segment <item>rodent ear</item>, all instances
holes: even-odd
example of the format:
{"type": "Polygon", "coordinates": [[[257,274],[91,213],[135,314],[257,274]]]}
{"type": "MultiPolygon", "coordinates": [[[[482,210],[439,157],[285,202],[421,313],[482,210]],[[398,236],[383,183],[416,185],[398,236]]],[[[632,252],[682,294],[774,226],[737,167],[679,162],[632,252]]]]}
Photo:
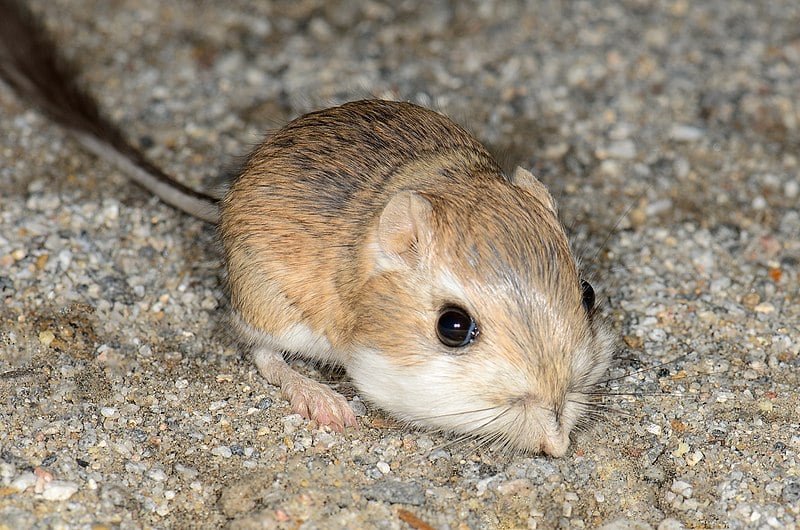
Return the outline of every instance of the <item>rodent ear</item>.
{"type": "Polygon", "coordinates": [[[399,258],[409,266],[413,266],[418,259],[420,247],[425,245],[430,239],[432,206],[429,200],[418,193],[413,191],[401,191],[392,197],[385,207],[380,217],[378,227],[378,240],[380,248],[388,258],[399,258]]]}
{"type": "Polygon", "coordinates": [[[510,180],[513,185],[522,188],[527,189],[542,200],[545,205],[555,214],[557,214],[557,206],[554,199],[547,189],[534,175],[524,168],[517,166],[510,180]]]}

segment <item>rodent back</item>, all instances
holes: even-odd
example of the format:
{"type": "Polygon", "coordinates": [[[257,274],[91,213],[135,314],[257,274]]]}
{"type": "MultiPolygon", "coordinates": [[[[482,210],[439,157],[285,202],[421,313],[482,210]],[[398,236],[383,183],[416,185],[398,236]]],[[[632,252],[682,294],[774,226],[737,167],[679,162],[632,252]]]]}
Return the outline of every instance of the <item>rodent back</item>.
{"type": "Polygon", "coordinates": [[[440,114],[409,103],[374,100],[354,102],[304,115],[272,134],[250,154],[242,174],[234,185],[234,189],[265,189],[264,193],[253,199],[255,206],[262,199],[284,202],[288,207],[313,206],[315,213],[336,221],[342,219],[342,213],[354,214],[359,220],[374,213],[381,198],[403,186],[416,187],[421,185],[413,175],[399,175],[407,163],[434,157],[460,157],[466,154],[499,171],[492,158],[481,144],[465,130],[440,114]],[[314,189],[313,195],[305,192],[314,189]]]}
{"type": "MultiPolygon", "coordinates": [[[[355,102],[305,115],[269,136],[249,157],[241,174],[222,203],[221,230],[228,266],[232,302],[246,320],[264,320],[256,292],[268,285],[290,298],[295,307],[314,307],[311,320],[320,323],[352,305],[366,274],[362,253],[370,228],[392,195],[403,189],[425,189],[431,182],[451,179],[446,167],[462,164],[480,167],[502,181],[499,168],[483,146],[462,128],[440,114],[409,103],[370,100],[355,102]]],[[[336,322],[339,329],[353,329],[352,318],[336,322]]],[[[278,319],[286,325],[292,317],[278,319]]]]}

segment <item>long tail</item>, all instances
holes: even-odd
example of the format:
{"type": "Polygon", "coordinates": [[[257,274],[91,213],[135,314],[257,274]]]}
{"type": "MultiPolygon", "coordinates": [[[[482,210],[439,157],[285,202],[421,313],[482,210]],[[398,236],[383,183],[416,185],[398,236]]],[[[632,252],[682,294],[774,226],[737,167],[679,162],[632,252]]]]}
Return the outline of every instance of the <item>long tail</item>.
{"type": "Polygon", "coordinates": [[[73,68],[59,55],[51,38],[27,7],[17,0],[0,0],[0,77],[22,98],[34,104],[51,119],[70,131],[86,149],[117,166],[133,181],[151,192],[165,202],[205,221],[216,223],[218,219],[217,200],[209,195],[197,192],[176,181],[147,160],[143,154],[126,140],[120,129],[102,115],[94,99],[77,84],[73,68]]]}

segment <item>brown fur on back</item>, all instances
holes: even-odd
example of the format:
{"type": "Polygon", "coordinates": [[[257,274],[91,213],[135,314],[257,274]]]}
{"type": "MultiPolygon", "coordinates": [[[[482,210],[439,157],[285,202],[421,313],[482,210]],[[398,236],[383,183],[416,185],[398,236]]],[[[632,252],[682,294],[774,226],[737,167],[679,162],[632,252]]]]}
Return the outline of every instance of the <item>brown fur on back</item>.
{"type": "Polygon", "coordinates": [[[302,116],[274,134],[250,155],[244,171],[222,203],[221,229],[229,268],[232,304],[246,320],[261,329],[279,328],[303,320],[323,329],[326,320],[335,319],[334,328],[345,334],[355,325],[351,299],[368,276],[358,262],[367,233],[389,198],[399,190],[435,187],[437,181],[450,181],[455,173],[464,186],[468,180],[464,165],[470,174],[491,174],[493,179],[504,180],[499,168],[483,146],[462,128],[438,113],[407,103],[369,100],[355,102],[302,116]],[[279,289],[286,303],[265,312],[260,301],[275,298],[262,296],[263,290],[279,289]]]}

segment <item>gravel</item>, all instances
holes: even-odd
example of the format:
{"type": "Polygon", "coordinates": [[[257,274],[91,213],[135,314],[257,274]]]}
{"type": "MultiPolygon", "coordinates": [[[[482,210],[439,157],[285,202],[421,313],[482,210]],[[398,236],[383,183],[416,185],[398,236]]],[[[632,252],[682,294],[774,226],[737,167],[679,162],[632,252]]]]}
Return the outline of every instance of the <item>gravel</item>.
{"type": "MultiPolygon", "coordinates": [[[[317,428],[291,412],[279,390],[264,383],[227,331],[219,247],[213,229],[167,207],[125,181],[118,171],[84,152],[64,132],[0,88],[0,528],[440,528],[790,528],[800,526],[800,215],[800,103],[800,5],[795,1],[535,2],[246,2],[32,0],[109,114],[158,165],[197,188],[214,189],[265,132],[306,111],[369,95],[410,100],[439,109],[473,130],[509,165],[530,167],[553,191],[587,272],[620,339],[620,354],[609,374],[603,414],[560,459],[510,454],[404,428],[354,396],[361,428],[341,434],[317,428]]],[[[315,367],[298,365],[305,373],[327,380],[315,367]]]]}

